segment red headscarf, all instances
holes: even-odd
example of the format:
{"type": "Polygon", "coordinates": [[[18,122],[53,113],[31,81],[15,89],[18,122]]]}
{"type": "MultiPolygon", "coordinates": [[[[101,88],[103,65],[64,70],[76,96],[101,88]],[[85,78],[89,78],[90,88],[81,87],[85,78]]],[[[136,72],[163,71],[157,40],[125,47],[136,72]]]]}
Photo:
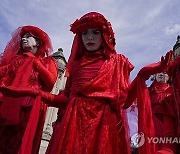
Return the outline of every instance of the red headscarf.
{"type": "Polygon", "coordinates": [[[70,76],[69,75],[71,71],[72,65],[74,62],[76,60],[82,57],[84,46],[83,48],[83,43],[81,39],[81,33],[89,28],[95,28],[100,30],[102,34],[103,40],[102,46],[104,50],[104,54],[108,57],[110,57],[111,54],[116,52],[115,49],[115,42],[114,33],[111,25],[110,22],[108,22],[102,14],[95,12],[91,12],[86,14],[79,19],[77,19],[72,25],[71,23],[71,27],[70,31],[77,35],[75,35],[71,50],[71,54],[66,68],[66,76],[70,76]]]}
{"type": "Polygon", "coordinates": [[[46,57],[44,56],[51,54],[49,53],[53,51],[51,41],[47,33],[44,32],[44,31],[37,27],[33,26],[23,26],[18,28],[12,33],[12,37],[11,39],[8,43],[1,57],[0,63],[0,67],[1,66],[8,64],[12,57],[21,52],[22,51],[21,40],[24,34],[25,35],[26,33],[30,33],[33,37],[37,38],[40,42],[39,50],[38,51],[35,55],[37,57],[46,57]]]}

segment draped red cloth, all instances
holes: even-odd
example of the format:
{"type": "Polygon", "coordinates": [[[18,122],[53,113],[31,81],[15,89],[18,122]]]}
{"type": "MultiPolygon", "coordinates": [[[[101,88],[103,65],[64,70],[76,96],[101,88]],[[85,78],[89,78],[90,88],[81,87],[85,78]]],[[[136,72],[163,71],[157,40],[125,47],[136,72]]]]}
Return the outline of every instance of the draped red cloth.
{"type": "Polygon", "coordinates": [[[180,73],[180,69],[179,71],[180,63],[180,57],[178,57],[173,63],[170,67],[169,70],[169,75],[171,79],[172,84],[174,92],[174,100],[175,108],[175,112],[177,116],[177,127],[178,125],[177,133],[179,137],[180,135],[180,79],[179,81],[180,73]]]}
{"type": "Polygon", "coordinates": [[[71,81],[67,82],[72,85],[66,85],[67,88],[65,89],[67,96],[68,94],[67,89],[69,89],[69,100],[67,108],[61,122],[57,123],[54,128],[54,132],[46,153],[49,154],[78,153],[82,154],[97,153],[108,153],[117,154],[121,153],[125,154],[130,153],[130,147],[129,142],[128,131],[126,128],[126,122],[123,110],[119,107],[124,105],[124,101],[127,96],[128,85],[129,81],[129,74],[132,69],[132,66],[126,57],[122,55],[112,54],[109,60],[104,58],[102,51],[91,54],[93,53],[86,52],[81,60],[75,62],[72,69],[72,73],[69,78],[71,81]]]}
{"type": "Polygon", "coordinates": [[[151,103],[148,89],[145,82],[145,79],[138,76],[137,75],[136,81],[137,79],[137,97],[138,115],[138,131],[141,135],[143,132],[143,136],[140,139],[141,143],[144,139],[145,140],[144,144],[142,146],[138,147],[138,153],[141,154],[154,154],[155,152],[155,147],[153,143],[149,143],[147,139],[154,136],[154,127],[152,119],[152,116],[151,103]]]}
{"type": "Polygon", "coordinates": [[[0,86],[5,88],[0,88],[1,92],[0,103],[0,154],[12,154],[10,153],[19,154],[34,154],[39,152],[39,149],[45,116],[47,107],[47,105],[42,103],[41,97],[33,95],[34,91],[39,89],[50,92],[56,80],[57,75],[57,71],[55,61],[50,57],[45,57],[45,53],[48,54],[52,49],[50,40],[46,33],[36,27],[30,26],[26,26],[18,28],[12,38],[6,47],[4,52],[1,57],[0,66],[0,86]],[[28,32],[40,40],[40,46],[38,51],[35,55],[30,52],[23,52],[23,49],[21,49],[21,37],[28,32]],[[31,93],[27,94],[22,91],[27,88],[30,89],[31,93]],[[16,94],[16,88],[18,92],[16,94]]]}
{"type": "MultiPolygon", "coordinates": [[[[173,62],[169,68],[168,71],[173,89],[173,95],[164,100],[164,104],[165,104],[161,110],[162,114],[166,119],[165,124],[166,122],[166,127],[165,131],[167,135],[167,136],[180,137],[180,79],[179,81],[180,75],[179,67],[180,65],[180,57],[177,57],[173,62]]],[[[180,153],[180,149],[179,144],[168,144],[163,147],[169,149],[175,153],[180,153]]]]}
{"type": "MultiPolygon", "coordinates": [[[[173,89],[172,88],[169,84],[157,82],[156,79],[151,85],[149,88],[149,90],[151,101],[152,110],[152,114],[155,130],[155,137],[164,137],[164,124],[163,126],[164,121],[162,116],[158,113],[161,113],[161,110],[159,110],[159,106],[164,105],[162,102],[164,99],[173,93],[173,89]]],[[[156,143],[157,150],[161,149],[162,147],[162,146],[159,142],[157,145],[156,143]]]]}
{"type": "MultiPolygon", "coordinates": [[[[0,134],[1,141],[0,142],[0,149],[6,150],[5,153],[9,151],[13,151],[13,153],[23,153],[21,154],[28,153],[32,153],[32,148],[34,151],[34,153],[38,153],[39,146],[43,127],[43,123],[45,119],[45,116],[47,105],[41,103],[41,96],[36,97],[32,97],[31,95],[18,96],[16,93],[6,94],[2,92],[3,96],[1,97],[0,114],[1,121],[0,134]],[[18,136],[14,135],[7,137],[6,134],[10,131],[14,131],[13,125],[16,128],[16,133],[19,134],[18,136]],[[13,127],[10,129],[8,129],[9,125],[13,127]],[[21,145],[21,149],[19,149],[21,145]]],[[[7,69],[6,71],[3,69],[4,72],[6,72],[5,75],[2,74],[1,81],[2,86],[18,87],[23,89],[27,87],[32,89],[32,94],[34,89],[42,89],[42,81],[38,79],[39,77],[39,73],[35,71],[33,62],[37,59],[30,53],[27,53],[23,55],[16,56],[14,60],[6,67],[7,69]],[[24,71],[26,73],[24,76],[24,71]]],[[[51,69],[48,65],[54,61],[50,58],[40,59],[44,63],[46,63],[46,68],[51,69]]]]}

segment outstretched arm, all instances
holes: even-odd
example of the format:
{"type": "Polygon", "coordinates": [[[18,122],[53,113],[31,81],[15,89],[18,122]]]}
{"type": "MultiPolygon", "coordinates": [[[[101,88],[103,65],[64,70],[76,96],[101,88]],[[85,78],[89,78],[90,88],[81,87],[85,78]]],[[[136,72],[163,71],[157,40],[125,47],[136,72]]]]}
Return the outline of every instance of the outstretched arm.
{"type": "Polygon", "coordinates": [[[144,67],[140,70],[137,76],[131,83],[128,90],[128,95],[124,105],[123,108],[125,108],[125,109],[131,106],[131,105],[135,100],[137,96],[137,78],[141,78],[139,79],[144,80],[144,82],[149,79],[150,76],[157,73],[165,71],[170,64],[172,59],[172,55],[173,55],[172,51],[168,51],[170,52],[167,52],[165,57],[163,56],[161,57],[161,61],[156,63],[151,64],[144,67]]]}
{"type": "Polygon", "coordinates": [[[172,60],[173,52],[174,51],[170,51],[166,53],[165,57],[163,56],[161,57],[161,61],[156,63],[151,64],[144,67],[140,70],[137,76],[144,78],[146,80],[148,80],[151,75],[156,74],[161,72],[166,71],[167,68],[170,64],[172,60]]]}
{"type": "Polygon", "coordinates": [[[42,91],[41,90],[39,94],[42,98],[43,102],[47,104],[52,107],[62,108],[60,107],[65,106],[66,106],[67,102],[68,102],[68,98],[65,96],[64,91],[62,91],[57,95],[55,95],[42,91]]]}
{"type": "Polygon", "coordinates": [[[26,95],[35,96],[39,96],[37,95],[41,96],[43,102],[49,105],[50,106],[59,108],[66,105],[68,100],[69,99],[65,96],[64,91],[62,91],[57,95],[51,94],[51,93],[36,89],[28,88],[23,88],[25,89],[21,88],[21,89],[14,87],[8,86],[10,87],[2,87],[1,85],[0,90],[3,94],[8,96],[8,95],[12,96],[12,94],[15,96],[28,96],[26,95]]]}
{"type": "Polygon", "coordinates": [[[129,108],[136,99],[137,95],[137,76],[131,83],[129,86],[128,93],[125,103],[126,104],[122,107],[125,109],[129,108]]]}

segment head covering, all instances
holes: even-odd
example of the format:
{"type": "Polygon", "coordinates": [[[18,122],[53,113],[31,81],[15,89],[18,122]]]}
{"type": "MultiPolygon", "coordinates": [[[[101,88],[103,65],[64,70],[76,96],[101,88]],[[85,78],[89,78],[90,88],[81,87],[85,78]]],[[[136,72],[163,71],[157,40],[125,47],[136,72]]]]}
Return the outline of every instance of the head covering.
{"type": "Polygon", "coordinates": [[[86,14],[79,19],[75,19],[77,20],[72,24],[71,23],[71,27],[70,31],[77,35],[75,35],[71,50],[71,52],[66,69],[66,76],[69,76],[69,74],[71,71],[72,65],[74,61],[82,57],[84,48],[83,43],[81,37],[81,35],[83,31],[88,29],[89,28],[94,28],[100,30],[102,35],[103,40],[102,45],[104,54],[109,58],[112,53],[116,53],[115,48],[115,42],[114,33],[111,25],[110,22],[107,21],[103,15],[97,12],[91,12],[86,14]]]}
{"type": "Polygon", "coordinates": [[[33,26],[23,26],[18,28],[12,33],[12,37],[11,39],[8,43],[1,57],[1,59],[0,66],[8,64],[12,57],[21,52],[22,52],[22,48],[21,41],[23,36],[28,33],[32,35],[34,37],[40,41],[40,45],[38,50],[36,54],[34,55],[37,57],[46,57],[44,56],[51,54],[49,53],[53,51],[51,41],[47,33],[44,32],[44,31],[37,27],[33,26]]]}

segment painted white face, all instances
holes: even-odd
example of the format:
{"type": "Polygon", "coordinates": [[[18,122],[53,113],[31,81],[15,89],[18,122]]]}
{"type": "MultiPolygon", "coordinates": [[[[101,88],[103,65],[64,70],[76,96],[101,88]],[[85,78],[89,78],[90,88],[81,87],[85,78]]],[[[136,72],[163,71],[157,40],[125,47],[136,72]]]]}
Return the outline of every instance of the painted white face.
{"type": "Polygon", "coordinates": [[[90,28],[86,30],[82,33],[82,40],[85,47],[88,51],[94,51],[98,50],[101,46],[102,42],[102,38],[100,30],[96,29],[92,29],[90,28]]]}
{"type": "Polygon", "coordinates": [[[39,44],[35,38],[28,33],[26,34],[22,37],[22,44],[23,50],[27,51],[31,51],[34,55],[37,51],[38,47],[39,44]]]}
{"type": "Polygon", "coordinates": [[[180,54],[180,45],[179,47],[175,49],[174,53],[174,57],[177,58],[180,54]]]}
{"type": "Polygon", "coordinates": [[[160,72],[162,73],[157,73],[155,77],[157,82],[163,83],[167,83],[168,79],[169,79],[168,75],[164,72],[160,72]]]}

